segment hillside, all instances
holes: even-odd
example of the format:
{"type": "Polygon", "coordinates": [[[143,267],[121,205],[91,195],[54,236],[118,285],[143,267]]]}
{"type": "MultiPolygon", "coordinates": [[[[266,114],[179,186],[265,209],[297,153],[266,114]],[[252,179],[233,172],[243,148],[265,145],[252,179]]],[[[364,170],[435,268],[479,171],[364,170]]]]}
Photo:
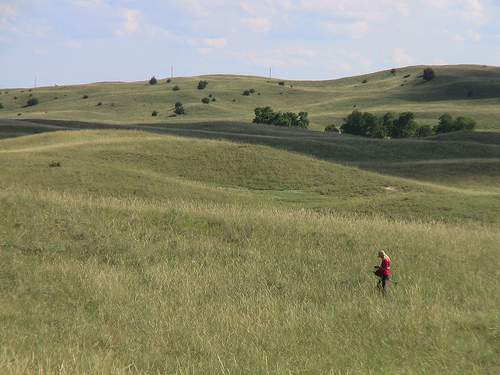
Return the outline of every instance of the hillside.
{"type": "Polygon", "coordinates": [[[10,137],[59,130],[98,129],[115,129],[140,130],[148,132],[203,139],[225,140],[233,142],[270,146],[277,149],[289,151],[336,163],[357,167],[369,171],[457,187],[494,191],[498,191],[500,184],[500,132],[457,132],[424,139],[370,139],[333,133],[246,123],[224,122],[178,123],[173,124],[163,123],[154,124],[114,125],[98,123],[84,123],[76,121],[44,120],[0,120],[0,133],[10,137]]]}
{"type": "MultiPolygon", "coordinates": [[[[473,189],[439,185],[377,174],[262,145],[180,137],[141,131],[86,130],[46,133],[0,140],[0,343],[0,373],[11,374],[203,374],[378,373],[382,365],[387,373],[421,374],[462,373],[494,374],[500,366],[498,354],[500,286],[498,263],[500,192],[478,182],[473,189]],[[372,272],[379,249],[391,255],[393,283],[384,299],[376,289],[372,272]]],[[[481,145],[480,139],[471,134],[468,141],[481,145]]],[[[446,145],[445,138],[428,141],[446,145]]]]}
{"type": "Polygon", "coordinates": [[[156,85],[149,85],[148,81],[130,83],[114,82],[95,83],[86,85],[43,87],[32,89],[1,89],[0,100],[4,108],[0,110],[0,117],[10,119],[51,119],[106,123],[175,123],[209,121],[223,121],[252,122],[255,107],[270,106],[277,111],[308,111],[312,130],[322,130],[331,123],[340,125],[343,118],[355,109],[381,115],[389,110],[398,113],[410,111],[415,113],[417,121],[421,124],[435,125],[442,114],[446,112],[456,116],[461,115],[470,117],[477,121],[479,130],[500,130],[500,68],[481,66],[435,66],[436,78],[428,82],[422,79],[423,65],[397,69],[395,73],[385,71],[359,76],[326,81],[285,81],[261,77],[218,75],[194,77],[176,77],[171,80],[160,79],[156,85]],[[173,116],[174,103],[181,101],[188,114],[182,116],[173,116]],[[24,107],[30,98],[37,98],[40,104],[30,107],[24,107]],[[207,87],[201,91],[197,87],[199,81],[208,81],[207,87]],[[203,98],[209,98],[209,104],[202,104],[203,98]],[[242,94],[251,88],[254,92],[247,95],[242,94]],[[151,116],[153,111],[157,111],[159,116],[151,116]],[[177,86],[179,91],[172,90],[177,86]]]}
{"type": "MultiPolygon", "coordinates": [[[[301,207],[324,211],[332,210],[413,219],[473,220],[495,223],[500,219],[490,211],[498,203],[498,173],[499,159],[466,159],[460,148],[456,150],[459,161],[448,155],[448,162],[437,163],[436,158],[440,156],[431,150],[428,155],[435,159],[406,162],[395,160],[391,163],[382,158],[372,161],[382,169],[411,168],[413,163],[421,170],[423,164],[452,168],[457,162],[464,169],[456,173],[454,184],[447,180],[449,187],[427,185],[413,181],[385,176],[256,145],[181,138],[134,132],[102,132],[84,131],[50,133],[1,141],[0,153],[4,167],[2,178],[5,185],[24,185],[43,188],[60,188],[64,191],[84,193],[95,190],[107,195],[159,199],[164,195],[165,183],[169,181],[177,186],[184,180],[213,185],[228,189],[243,189],[261,193],[251,199],[269,195],[281,202],[299,202],[301,207]],[[126,177],[109,180],[110,175],[126,173],[126,177]],[[60,162],[62,168],[48,168],[49,164],[60,162]],[[26,169],[12,170],[15,165],[26,165],[26,169]],[[478,166],[485,166],[481,174],[478,166]],[[468,188],[461,192],[457,187],[468,188]]],[[[481,144],[470,143],[463,146],[472,149],[476,146],[481,151],[481,144]]],[[[174,189],[177,195],[185,192],[174,189]]],[[[398,149],[409,149],[399,144],[398,149]]],[[[419,154],[420,148],[411,152],[419,154]]],[[[429,147],[424,144],[422,150],[429,147]]]]}

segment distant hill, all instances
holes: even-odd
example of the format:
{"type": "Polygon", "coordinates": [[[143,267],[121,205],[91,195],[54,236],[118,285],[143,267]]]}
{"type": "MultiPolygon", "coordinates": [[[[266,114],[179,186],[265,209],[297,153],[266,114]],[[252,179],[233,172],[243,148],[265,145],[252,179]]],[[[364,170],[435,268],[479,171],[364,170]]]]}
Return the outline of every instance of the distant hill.
{"type": "Polygon", "coordinates": [[[119,124],[128,123],[178,123],[208,121],[224,121],[251,122],[254,116],[254,108],[262,106],[271,106],[275,111],[308,112],[311,123],[310,130],[323,130],[329,124],[341,125],[342,119],[355,109],[380,114],[390,111],[397,113],[408,111],[415,113],[417,122],[421,124],[436,125],[440,115],[446,112],[454,116],[463,115],[477,120],[479,130],[500,130],[500,67],[467,65],[433,66],[436,76],[432,81],[423,80],[424,66],[415,66],[332,80],[318,81],[292,81],[249,76],[213,75],[194,77],[176,77],[172,79],[158,79],[157,85],[150,85],[148,80],[130,83],[118,82],[106,82],[83,85],[43,87],[32,89],[0,89],[0,102],[4,106],[0,111],[0,118],[13,119],[50,119],[119,124]],[[173,112],[175,102],[182,102],[187,114],[182,116],[175,116],[173,112]],[[39,99],[37,105],[26,107],[27,101],[33,98],[39,99]],[[206,89],[198,89],[199,81],[207,81],[206,89]],[[208,98],[207,105],[201,101],[208,98]],[[155,110],[158,116],[151,116],[155,110]]]}

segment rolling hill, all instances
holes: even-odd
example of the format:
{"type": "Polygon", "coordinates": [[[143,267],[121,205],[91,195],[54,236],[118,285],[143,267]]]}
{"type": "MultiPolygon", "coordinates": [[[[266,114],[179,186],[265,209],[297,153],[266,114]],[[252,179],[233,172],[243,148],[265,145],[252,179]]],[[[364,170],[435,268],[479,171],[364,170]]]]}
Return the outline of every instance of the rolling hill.
{"type": "Polygon", "coordinates": [[[422,67],[412,67],[331,81],[285,82],[257,77],[216,76],[164,79],[152,86],[145,82],[0,90],[0,137],[0,372],[7,374],[235,374],[346,373],[375,374],[379,372],[414,374],[468,373],[495,374],[500,367],[498,347],[500,334],[499,297],[500,159],[499,68],[476,66],[435,67],[437,77],[428,83],[421,80],[422,67]],[[414,111],[419,122],[432,124],[444,111],[477,119],[481,131],[453,133],[421,139],[369,139],[321,131],[326,124],[339,121],[354,109],[376,113],[414,111]],[[312,122],[310,130],[283,128],[251,123],[254,107],[266,105],[284,111],[308,110],[312,122]],[[384,297],[378,293],[372,272],[379,249],[391,255],[393,283],[384,297]],[[174,102],[183,101],[188,115],[172,117],[174,102]],[[28,99],[37,97],[39,104],[25,108],[28,99]],[[209,83],[203,91],[195,88],[201,79],[209,83]],[[216,99],[204,105],[202,97],[216,99]]]}
{"type": "Polygon", "coordinates": [[[31,89],[0,89],[0,103],[4,104],[0,112],[0,117],[10,119],[50,119],[105,123],[175,123],[209,121],[224,121],[251,122],[254,116],[253,110],[257,107],[270,106],[277,111],[308,111],[311,122],[310,130],[322,130],[329,124],[341,124],[343,118],[355,109],[380,115],[389,111],[397,113],[409,111],[415,113],[417,122],[434,126],[443,113],[470,117],[477,121],[480,130],[500,130],[499,102],[500,98],[500,67],[466,66],[439,66],[433,67],[437,77],[427,83],[422,77],[424,66],[416,66],[333,80],[323,81],[288,81],[248,76],[213,75],[195,77],[176,77],[172,79],[160,79],[156,85],[150,85],[147,81],[130,83],[118,82],[106,82],[75,86],[42,87],[31,89]],[[172,116],[175,102],[182,102],[187,112],[185,116],[172,116]],[[29,98],[38,98],[38,105],[25,107],[29,98]],[[197,87],[199,81],[207,81],[207,87],[201,91],[197,87]],[[203,98],[209,98],[209,104],[202,103],[203,98]],[[159,116],[150,116],[156,110],[159,116]],[[245,96],[244,91],[254,91],[245,96]]]}
{"type": "MultiPolygon", "coordinates": [[[[500,281],[498,270],[500,193],[482,178],[473,185],[428,183],[379,174],[264,145],[110,129],[51,132],[0,140],[0,364],[2,374],[84,374],[95,373],[132,374],[182,373],[202,374],[377,373],[382,363],[386,372],[411,374],[470,373],[494,373],[500,365],[498,354],[500,281]],[[398,281],[383,298],[374,287],[373,265],[379,264],[375,254],[383,248],[393,259],[393,278],[398,281]]],[[[449,143],[467,139],[469,148],[492,145],[475,134],[423,141],[446,148],[432,153],[444,159],[449,143]]]]}

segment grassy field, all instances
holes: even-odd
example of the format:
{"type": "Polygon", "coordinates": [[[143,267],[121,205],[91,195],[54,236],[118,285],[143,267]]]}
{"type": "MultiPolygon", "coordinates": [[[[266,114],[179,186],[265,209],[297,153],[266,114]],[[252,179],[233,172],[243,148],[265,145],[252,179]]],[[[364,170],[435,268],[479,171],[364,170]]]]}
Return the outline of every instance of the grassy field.
{"type": "Polygon", "coordinates": [[[74,120],[88,122],[115,123],[175,123],[205,121],[231,121],[252,122],[255,107],[270,106],[276,111],[308,112],[311,123],[310,130],[322,130],[332,123],[340,126],[343,119],[355,109],[381,115],[389,111],[397,113],[409,111],[415,113],[418,124],[436,125],[440,116],[447,112],[455,117],[461,115],[470,117],[477,121],[479,130],[500,130],[500,68],[494,67],[465,65],[461,66],[433,66],[437,78],[425,83],[422,77],[424,65],[397,69],[395,74],[385,71],[353,77],[326,81],[285,81],[261,77],[218,75],[194,77],[175,77],[169,83],[167,79],[159,79],[157,85],[150,85],[147,81],[130,83],[114,82],[96,83],[77,86],[62,86],[0,90],[0,102],[4,107],[0,112],[2,118],[74,120]],[[184,116],[173,116],[174,103],[181,101],[188,113],[184,116]],[[39,105],[25,107],[29,98],[39,99],[39,105]],[[197,89],[198,81],[208,81],[207,87],[201,91],[197,89]],[[255,91],[246,97],[244,91],[251,89],[255,91]],[[202,98],[209,98],[209,104],[202,104],[202,98]],[[150,115],[156,110],[159,114],[156,118],[150,115]],[[178,91],[172,90],[176,86],[180,87],[178,91]]]}
{"type": "MultiPolygon", "coordinates": [[[[500,369],[500,261],[500,202],[497,143],[465,133],[445,139],[365,144],[351,160],[384,174],[332,163],[335,153],[312,157],[302,150],[270,148],[266,145],[223,141],[177,137],[143,131],[91,130],[50,133],[0,140],[0,367],[2,374],[376,374],[382,371],[392,374],[496,374],[500,369]],[[381,296],[374,287],[376,280],[371,271],[379,262],[377,251],[384,250],[392,257],[395,285],[390,283],[388,296],[381,296]],[[406,150],[406,156],[394,161],[397,150],[406,150]],[[393,176],[414,173],[413,179],[393,176]],[[443,173],[447,161],[451,175],[443,173]]],[[[154,89],[138,85],[140,90],[154,89]]]]}

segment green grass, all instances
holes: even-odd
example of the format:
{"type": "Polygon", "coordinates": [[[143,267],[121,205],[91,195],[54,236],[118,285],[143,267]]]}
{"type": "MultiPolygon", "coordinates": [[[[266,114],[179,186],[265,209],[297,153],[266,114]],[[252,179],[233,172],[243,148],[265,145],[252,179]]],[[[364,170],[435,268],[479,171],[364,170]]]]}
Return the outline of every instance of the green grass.
{"type": "Polygon", "coordinates": [[[73,120],[91,122],[118,123],[177,123],[203,121],[235,121],[252,122],[255,107],[270,106],[277,111],[293,112],[308,111],[311,122],[310,129],[322,131],[329,124],[341,125],[342,119],[355,109],[381,115],[389,110],[398,113],[410,111],[415,113],[417,122],[421,124],[436,125],[440,116],[446,112],[454,116],[463,115],[477,120],[479,130],[499,130],[500,67],[465,66],[435,66],[436,78],[426,83],[422,77],[424,66],[417,66],[397,69],[395,76],[387,71],[328,81],[286,81],[284,87],[278,84],[281,80],[261,77],[217,75],[175,78],[169,83],[164,79],[159,79],[157,85],[149,85],[147,81],[131,83],[97,83],[75,86],[42,87],[33,89],[1,89],[0,100],[4,107],[0,112],[0,116],[4,118],[73,120]],[[174,104],[181,100],[188,115],[172,117],[174,104]],[[23,108],[30,95],[39,99],[39,105],[23,108]],[[204,105],[200,100],[210,94],[217,100],[204,105]],[[209,83],[204,90],[197,90],[199,80],[205,80],[209,83]],[[256,92],[244,97],[243,92],[253,88],[256,92]],[[150,116],[154,110],[159,112],[159,117],[150,116]],[[180,87],[179,91],[171,90],[176,84],[180,87]]]}
{"type": "Polygon", "coordinates": [[[390,374],[495,373],[500,367],[499,266],[499,191],[478,173],[471,187],[462,182],[470,176],[470,169],[438,184],[383,175],[258,145],[180,138],[143,132],[83,131],[48,133],[0,141],[0,369],[3,374],[373,374],[381,369],[390,374]],[[389,295],[382,297],[374,288],[376,280],[371,272],[381,248],[392,257],[394,283],[389,285],[389,295]]]}

